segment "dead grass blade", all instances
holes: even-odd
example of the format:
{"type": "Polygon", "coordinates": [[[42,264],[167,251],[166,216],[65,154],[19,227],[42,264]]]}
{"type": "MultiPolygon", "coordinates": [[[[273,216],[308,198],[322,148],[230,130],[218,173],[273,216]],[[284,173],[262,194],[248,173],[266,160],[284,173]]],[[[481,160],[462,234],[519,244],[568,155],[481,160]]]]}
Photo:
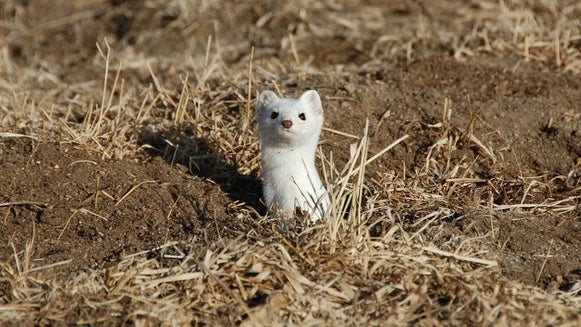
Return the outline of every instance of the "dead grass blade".
{"type": "Polygon", "coordinates": [[[148,181],[144,181],[137,184],[130,188],[115,204],[116,207],[118,205],[124,200],[136,190],[140,187],[144,185],[154,183],[158,183],[158,182],[154,180],[150,180],[148,181]]]}

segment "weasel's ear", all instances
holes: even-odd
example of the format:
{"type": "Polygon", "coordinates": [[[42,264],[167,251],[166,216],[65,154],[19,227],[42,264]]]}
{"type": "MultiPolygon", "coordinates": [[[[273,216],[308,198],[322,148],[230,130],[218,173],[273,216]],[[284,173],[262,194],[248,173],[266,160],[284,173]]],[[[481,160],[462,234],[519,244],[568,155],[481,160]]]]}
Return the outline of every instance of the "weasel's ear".
{"type": "Polygon", "coordinates": [[[321,100],[317,91],[313,90],[309,90],[309,91],[304,92],[301,96],[299,100],[304,104],[310,108],[315,114],[322,114],[323,110],[321,100]]]}
{"type": "Polygon", "coordinates": [[[278,99],[277,95],[273,92],[269,90],[266,90],[260,93],[257,104],[257,108],[259,109],[273,102],[278,99]]]}

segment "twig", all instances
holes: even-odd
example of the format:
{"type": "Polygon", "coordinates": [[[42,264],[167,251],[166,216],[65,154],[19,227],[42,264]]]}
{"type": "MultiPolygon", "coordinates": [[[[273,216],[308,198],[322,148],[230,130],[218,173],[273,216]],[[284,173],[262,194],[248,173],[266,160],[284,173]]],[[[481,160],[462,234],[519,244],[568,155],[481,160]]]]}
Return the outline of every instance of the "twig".
{"type": "Polygon", "coordinates": [[[550,257],[551,248],[553,244],[553,239],[551,239],[550,242],[548,249],[542,264],[539,272],[536,278],[536,282],[538,283],[541,277],[547,262],[549,257],[550,257]]]}
{"type": "Polygon", "coordinates": [[[339,135],[355,139],[359,139],[359,137],[355,135],[351,134],[341,131],[330,128],[325,128],[327,127],[323,128],[323,131],[330,132],[339,135]]]}
{"type": "Polygon", "coordinates": [[[108,218],[93,212],[87,209],[83,208],[82,208],[78,210],[78,211],[84,214],[89,214],[104,220],[106,221],[110,221],[109,220],[108,218]]]}
{"type": "Polygon", "coordinates": [[[81,163],[89,163],[95,165],[97,165],[97,162],[89,160],[77,160],[69,164],[69,167],[73,167],[71,166],[81,163]]]}
{"type": "Polygon", "coordinates": [[[498,265],[497,261],[483,259],[465,256],[441,250],[430,246],[431,247],[423,247],[422,250],[438,255],[445,257],[450,257],[462,261],[470,262],[485,265],[491,267],[497,266],[498,265]]]}
{"type": "Polygon", "coordinates": [[[51,264],[46,265],[44,266],[32,268],[27,271],[29,272],[33,272],[48,269],[58,266],[64,265],[69,263],[73,261],[73,259],[67,259],[69,260],[65,260],[51,264]]]}
{"type": "Polygon", "coordinates": [[[34,205],[43,207],[47,207],[48,205],[47,203],[30,201],[19,201],[15,202],[10,202],[0,203],[0,207],[12,206],[19,205],[34,205]]]}
{"type": "Polygon", "coordinates": [[[119,199],[115,204],[115,206],[119,205],[122,201],[126,199],[129,195],[142,185],[152,183],[157,183],[157,181],[151,180],[147,181],[145,181],[138,184],[134,186],[119,199]]]}
{"type": "Polygon", "coordinates": [[[249,126],[251,109],[250,107],[252,92],[252,66],[254,55],[254,45],[251,49],[251,50],[248,67],[248,80],[247,99],[245,109],[243,124],[243,130],[247,130],[248,126],[249,126]]]}
{"type": "Polygon", "coordinates": [[[176,199],[170,208],[170,209],[166,217],[166,220],[169,220],[173,211],[177,204],[180,198],[180,195],[178,195],[176,199]]]}
{"type": "Polygon", "coordinates": [[[78,210],[74,210],[74,212],[69,217],[65,223],[65,225],[59,234],[57,238],[57,241],[61,241],[60,240],[63,234],[67,228],[70,222],[75,215],[79,212],[78,210]]]}
{"type": "Polygon", "coordinates": [[[151,252],[158,251],[171,246],[177,245],[179,243],[176,241],[172,241],[154,248],[152,249],[142,251],[124,256],[123,259],[124,260],[138,256],[151,253],[151,252]]]}
{"type": "Polygon", "coordinates": [[[0,132],[0,137],[11,138],[17,138],[21,137],[28,138],[36,140],[39,139],[35,136],[22,134],[7,132],[0,132]]]}
{"type": "Polygon", "coordinates": [[[406,134],[390,144],[378,153],[369,159],[362,165],[358,166],[360,167],[355,168],[340,180],[339,183],[340,184],[344,183],[345,181],[355,174],[356,174],[360,171],[359,170],[366,166],[381,156],[385,153],[390,150],[398,144],[402,142],[410,136],[406,134]]]}

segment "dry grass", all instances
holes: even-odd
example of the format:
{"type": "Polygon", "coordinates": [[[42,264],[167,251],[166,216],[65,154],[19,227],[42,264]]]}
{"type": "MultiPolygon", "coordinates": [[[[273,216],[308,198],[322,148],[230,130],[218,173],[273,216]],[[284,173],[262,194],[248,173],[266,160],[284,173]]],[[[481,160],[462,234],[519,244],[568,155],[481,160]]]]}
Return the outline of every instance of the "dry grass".
{"type": "MultiPolygon", "coordinates": [[[[458,141],[467,140],[492,161],[500,160],[478,135],[450,124],[451,108],[444,107],[441,123],[431,126],[442,135],[429,149],[422,169],[409,178],[387,171],[378,177],[366,173],[367,164],[376,158],[369,155],[368,130],[361,131],[344,168],[334,164],[333,154],[320,153],[334,204],[331,218],[312,227],[291,222],[286,227],[245,209],[240,211],[248,228],[244,237],[191,252],[184,250],[192,245],[173,242],[147,252],[132,254],[107,269],[87,270],[66,278],[51,278],[52,266],[36,267],[30,246],[14,250],[11,260],[1,263],[0,283],[7,292],[0,292],[0,321],[27,324],[96,324],[179,325],[193,324],[242,325],[581,325],[581,300],[577,293],[550,292],[502,277],[497,263],[480,240],[457,235],[437,247],[429,238],[438,232],[438,221],[451,217],[465,199],[449,200],[455,193],[471,199],[480,180],[470,172],[470,163],[450,160],[458,141]],[[404,223],[405,215],[416,217],[412,225],[404,223]]],[[[556,71],[578,74],[581,70],[580,43],[581,7],[577,1],[513,1],[478,1],[472,6],[455,2],[456,10],[420,1],[403,1],[394,6],[403,13],[389,21],[382,19],[391,5],[359,5],[359,1],[328,2],[292,1],[285,4],[262,2],[199,1],[196,6],[179,1],[146,2],[146,10],[178,16],[162,29],[137,31],[135,46],[112,46],[110,31],[99,29],[98,50],[78,49],[86,69],[82,75],[67,76],[66,64],[43,58],[35,33],[50,35],[61,27],[70,27],[86,16],[66,20],[56,17],[30,24],[26,10],[13,0],[0,5],[0,103],[1,138],[22,136],[75,144],[108,159],[130,157],[149,146],[141,140],[145,132],[164,134],[164,158],[188,158],[192,170],[205,168],[204,156],[189,156],[210,147],[243,175],[259,173],[258,139],[252,117],[255,96],[260,89],[272,88],[286,94],[286,83],[318,75],[347,75],[366,65],[404,61],[437,53],[452,53],[455,58],[510,56],[541,64],[556,71]],[[354,63],[334,64],[331,52],[324,47],[338,38],[353,52],[354,63]],[[172,35],[183,42],[183,49],[172,55],[153,55],[152,44],[172,35]],[[223,31],[235,27],[251,40],[223,31]],[[191,140],[206,140],[204,146],[191,140]]],[[[515,181],[491,181],[492,187],[508,189],[509,204],[478,203],[482,210],[531,210],[563,212],[577,211],[579,196],[543,202],[528,196],[533,186],[551,183],[542,177],[515,181]]],[[[62,48],[62,40],[55,38],[48,47],[62,48]]],[[[91,8],[81,13],[101,12],[91,8]]]]}

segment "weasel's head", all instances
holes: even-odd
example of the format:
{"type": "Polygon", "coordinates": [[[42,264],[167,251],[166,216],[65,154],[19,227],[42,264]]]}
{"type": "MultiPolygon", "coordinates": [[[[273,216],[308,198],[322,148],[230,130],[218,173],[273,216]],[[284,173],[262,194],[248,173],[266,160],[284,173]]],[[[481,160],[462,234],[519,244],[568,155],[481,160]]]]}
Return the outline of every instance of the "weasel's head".
{"type": "Polygon", "coordinates": [[[324,120],[322,104],[318,93],[313,90],[306,91],[299,99],[287,98],[279,98],[274,92],[266,90],[261,93],[258,100],[256,114],[256,119],[259,125],[262,144],[281,145],[304,145],[314,142],[316,146],[324,120]]]}

